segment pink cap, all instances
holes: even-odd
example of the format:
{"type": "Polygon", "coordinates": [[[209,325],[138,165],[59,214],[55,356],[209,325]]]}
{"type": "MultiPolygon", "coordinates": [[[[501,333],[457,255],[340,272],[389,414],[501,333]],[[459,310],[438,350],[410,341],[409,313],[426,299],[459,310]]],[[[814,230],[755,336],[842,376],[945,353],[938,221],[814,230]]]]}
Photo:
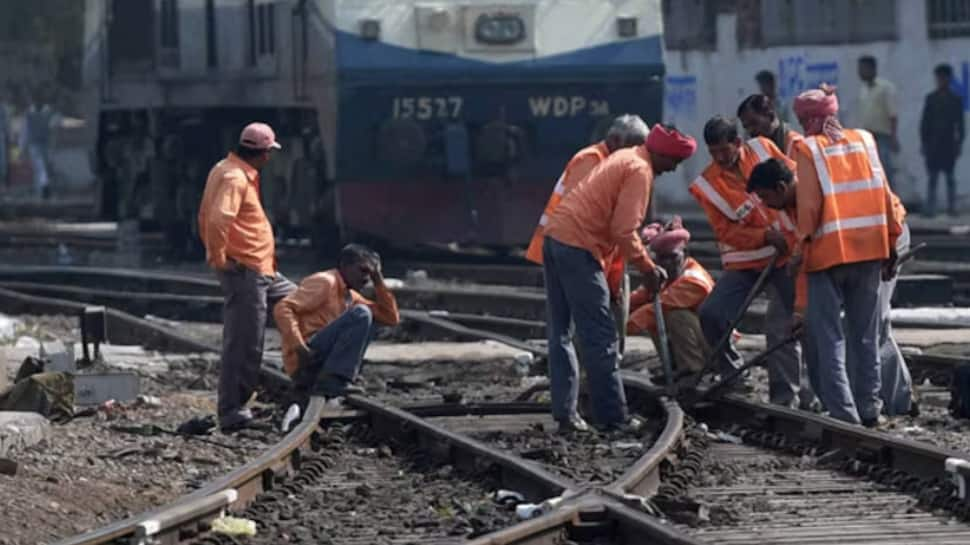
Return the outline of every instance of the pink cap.
{"type": "Polygon", "coordinates": [[[275,134],[272,128],[267,124],[255,122],[248,125],[244,128],[241,134],[239,143],[246,147],[258,150],[281,149],[281,145],[276,140],[275,134]]]}

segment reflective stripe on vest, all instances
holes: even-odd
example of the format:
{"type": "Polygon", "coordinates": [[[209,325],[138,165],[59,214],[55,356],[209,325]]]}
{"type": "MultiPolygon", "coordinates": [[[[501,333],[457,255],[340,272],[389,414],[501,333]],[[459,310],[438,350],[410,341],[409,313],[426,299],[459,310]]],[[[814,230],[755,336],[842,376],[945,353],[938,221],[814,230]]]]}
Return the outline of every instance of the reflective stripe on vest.
{"type": "Polygon", "coordinates": [[[732,247],[726,245],[722,247],[721,260],[723,264],[738,263],[763,260],[772,257],[776,252],[775,246],[766,246],[753,250],[739,251],[731,249],[725,250],[732,247]]]}
{"type": "Polygon", "coordinates": [[[738,221],[740,219],[735,211],[730,205],[713,187],[703,176],[698,176],[692,184],[724,215],[733,221],[738,221]]]}
{"type": "Polygon", "coordinates": [[[772,157],[769,153],[760,139],[758,137],[749,139],[746,143],[752,149],[758,158],[758,162],[764,162],[772,157]]]}
{"type": "Polygon", "coordinates": [[[871,190],[883,187],[883,177],[882,169],[877,153],[870,153],[867,146],[860,143],[839,144],[821,149],[816,139],[807,139],[806,143],[811,151],[816,168],[823,196],[846,193],[871,190]],[[825,157],[836,157],[854,153],[865,153],[872,168],[872,177],[864,179],[834,183],[825,161],[825,157]]]}
{"type": "Polygon", "coordinates": [[[825,235],[844,230],[864,228],[887,225],[887,219],[885,214],[874,215],[833,220],[825,223],[816,230],[814,237],[819,238],[825,235]]]}

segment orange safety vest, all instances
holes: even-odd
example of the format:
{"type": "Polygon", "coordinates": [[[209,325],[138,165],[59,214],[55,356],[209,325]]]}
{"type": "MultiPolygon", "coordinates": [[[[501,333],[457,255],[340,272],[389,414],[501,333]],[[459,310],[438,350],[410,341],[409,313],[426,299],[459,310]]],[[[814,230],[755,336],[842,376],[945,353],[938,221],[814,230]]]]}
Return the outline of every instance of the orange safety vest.
{"type": "Polygon", "coordinates": [[[813,135],[796,145],[804,157],[811,157],[817,173],[822,195],[822,218],[818,228],[805,246],[804,257],[806,271],[811,272],[823,270],[839,265],[874,260],[886,259],[889,255],[889,215],[894,212],[886,208],[888,184],[872,133],[863,130],[844,130],[844,139],[835,142],[825,135],[813,135]]]}
{"type": "MultiPolygon", "coordinates": [[[[661,305],[664,312],[668,311],[672,308],[688,309],[696,311],[707,297],[713,290],[715,284],[714,280],[705,268],[693,258],[687,258],[682,274],[663,287],[661,291],[661,305]],[[689,285],[699,286],[704,296],[698,297],[696,290],[682,289],[689,285]]],[[[653,307],[650,303],[655,299],[652,294],[642,287],[632,293],[630,299],[630,322],[634,324],[634,331],[644,331],[656,332],[656,320],[653,307]]]]}
{"type": "Polygon", "coordinates": [[[609,155],[609,149],[601,142],[582,149],[571,158],[556,184],[537,225],[525,255],[528,260],[539,265],[543,263],[542,253],[544,234],[544,227],[566,193],[574,187],[580,180],[571,180],[569,174],[570,168],[580,162],[591,158],[596,160],[597,165],[609,155]]]}
{"type": "Polygon", "coordinates": [[[795,144],[800,141],[804,141],[804,136],[800,133],[796,131],[788,129],[786,137],[785,155],[790,158],[794,159],[793,153],[795,148],[795,144]]]}
{"type": "MultiPolygon", "coordinates": [[[[785,234],[789,247],[793,247],[797,237],[795,225],[786,212],[771,209],[763,204],[757,196],[746,191],[746,185],[724,175],[723,169],[712,163],[689,187],[690,192],[698,202],[712,204],[728,222],[709,218],[717,237],[723,267],[727,270],[745,270],[766,267],[777,250],[771,245],[754,248],[737,248],[722,241],[727,238],[726,231],[736,227],[767,229],[771,227],[785,234]]],[[[772,157],[785,161],[784,156],[771,140],[763,137],[749,139],[743,146],[739,167],[746,181],[756,165],[772,157]]]]}

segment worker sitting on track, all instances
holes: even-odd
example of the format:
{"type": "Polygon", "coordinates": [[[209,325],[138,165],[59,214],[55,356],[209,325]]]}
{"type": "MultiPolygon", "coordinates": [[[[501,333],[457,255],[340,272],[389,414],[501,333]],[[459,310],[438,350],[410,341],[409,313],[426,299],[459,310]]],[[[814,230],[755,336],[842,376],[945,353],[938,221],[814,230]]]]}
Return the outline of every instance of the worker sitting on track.
{"type": "MultiPolygon", "coordinates": [[[[582,149],[571,158],[555,186],[533,235],[525,255],[526,259],[541,266],[543,262],[542,256],[543,250],[544,227],[564,196],[582,180],[601,162],[614,152],[620,149],[642,145],[646,139],[649,129],[645,122],[639,116],[626,114],[615,118],[608,130],[604,140],[582,149]]],[[[609,265],[606,271],[608,284],[614,299],[618,298],[622,276],[625,271],[623,256],[616,253],[612,258],[604,261],[609,265]]]]}
{"type": "Polygon", "coordinates": [[[830,415],[837,419],[870,427],[878,425],[881,408],[881,374],[878,341],[882,310],[879,299],[881,281],[895,277],[898,239],[902,233],[901,218],[892,198],[873,135],[863,130],[843,129],[837,118],[838,101],[831,86],[803,92],[794,102],[794,110],[806,132],[805,141],[796,143],[794,155],[797,166],[796,202],[799,238],[792,254],[792,267],[804,266],[808,280],[808,302],[805,314],[805,345],[813,387],[830,415]],[[846,364],[847,351],[852,358],[854,379],[850,384],[846,364]],[[839,316],[844,309],[845,326],[839,316]]]}
{"type": "Polygon", "coordinates": [[[364,353],[370,341],[373,321],[388,325],[396,325],[400,320],[396,300],[382,278],[380,258],[375,252],[361,245],[351,244],[341,249],[337,268],[316,273],[304,279],[296,291],[282,300],[273,311],[281,336],[285,372],[293,377],[295,396],[302,402],[311,394],[330,398],[361,392],[360,388],[352,384],[358,373],[364,353]],[[373,282],[377,303],[364,298],[359,292],[369,281],[373,282]]]}
{"type": "MultiPolygon", "coordinates": [[[[716,116],[705,125],[704,136],[713,161],[690,186],[690,192],[703,208],[717,237],[724,273],[717,282],[713,291],[700,308],[700,321],[708,342],[714,350],[729,332],[746,299],[756,287],[759,276],[766,267],[773,267],[766,280],[773,303],[781,305],[786,315],[791,316],[794,302],[794,283],[784,266],[795,236],[794,225],[786,215],[767,208],[746,190],[748,176],[757,164],[772,157],[791,163],[769,139],[761,137],[744,142],[739,138],[736,120],[716,116]]],[[[800,392],[801,360],[799,353],[791,344],[771,356],[774,361],[769,366],[769,398],[772,403],[788,406],[797,403],[800,392]]],[[[729,373],[743,364],[742,356],[729,342],[718,356],[722,374],[729,373]]]]}
{"type": "MultiPolygon", "coordinates": [[[[665,227],[655,222],[642,230],[641,237],[653,254],[654,262],[666,271],[668,280],[660,290],[660,297],[668,344],[675,370],[679,372],[698,372],[702,370],[711,350],[705,341],[696,311],[714,287],[714,280],[701,264],[686,254],[690,233],[684,228],[680,216],[676,218],[665,227]]],[[[642,286],[631,294],[630,302],[631,308],[627,331],[630,335],[649,333],[656,347],[659,342],[654,306],[655,292],[642,286]]]]}
{"type": "MultiPolygon", "coordinates": [[[[883,314],[879,329],[879,347],[881,378],[880,398],[883,402],[883,411],[890,416],[910,413],[914,408],[912,384],[910,373],[892,333],[890,314],[892,297],[896,283],[896,276],[882,281],[879,290],[880,306],[883,314]]],[[[797,222],[796,202],[797,191],[793,173],[785,164],[776,160],[769,160],[757,166],[749,177],[748,190],[756,194],[769,207],[786,210],[797,222]]],[[[801,273],[797,282],[796,315],[803,316],[807,300],[807,278],[801,273]]],[[[897,254],[901,254],[909,250],[909,228],[903,223],[903,231],[896,243],[897,254]]],[[[850,383],[857,383],[855,359],[851,352],[846,355],[850,383]]],[[[898,197],[892,193],[893,208],[900,219],[905,217],[906,212],[898,197]]]]}
{"type": "Polygon", "coordinates": [[[266,427],[261,423],[254,423],[251,412],[246,407],[257,386],[262,359],[267,307],[291,293],[297,287],[276,270],[274,233],[260,201],[259,170],[269,162],[272,152],[281,148],[271,127],[261,123],[253,123],[243,128],[237,148],[213,167],[208,176],[198,214],[199,233],[206,250],[207,263],[215,270],[225,297],[222,350],[218,392],[218,414],[220,427],[226,431],[248,427],[266,427]]]}
{"type": "Polygon", "coordinates": [[[615,151],[563,198],[546,225],[543,255],[547,310],[550,380],[553,416],[559,423],[560,431],[585,430],[589,428],[577,412],[578,366],[569,323],[575,321],[589,382],[594,419],[599,428],[609,429],[638,425],[638,421],[629,419],[624,392],[619,373],[617,328],[612,318],[604,262],[617,251],[641,271],[648,286],[655,288],[661,285],[666,273],[651,261],[639,237],[638,230],[643,221],[649,201],[654,176],[673,170],[696,150],[696,141],[671,127],[655,125],[644,145],[615,151]]]}

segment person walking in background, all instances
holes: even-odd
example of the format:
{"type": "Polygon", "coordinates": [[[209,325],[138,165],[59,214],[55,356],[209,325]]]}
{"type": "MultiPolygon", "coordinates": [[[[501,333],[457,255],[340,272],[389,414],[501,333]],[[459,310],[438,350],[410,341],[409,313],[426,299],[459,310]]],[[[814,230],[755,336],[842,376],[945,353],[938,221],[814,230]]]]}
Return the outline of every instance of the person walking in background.
{"type": "Polygon", "coordinates": [[[901,150],[897,132],[898,120],[895,86],[890,82],[878,76],[877,61],[873,56],[861,56],[858,61],[858,74],[862,82],[860,89],[858,108],[859,113],[858,126],[870,132],[874,136],[886,175],[891,184],[895,173],[894,155],[901,150]]]}
{"type": "Polygon", "coordinates": [[[34,96],[24,115],[24,125],[21,133],[20,148],[26,154],[30,161],[33,174],[33,183],[34,195],[45,199],[49,198],[49,172],[48,168],[49,152],[52,136],[52,126],[55,121],[55,112],[38,91],[34,96]]]}
{"type": "Polygon", "coordinates": [[[940,64],[934,70],[937,88],[926,96],[920,122],[921,152],[924,157],[928,174],[928,182],[925,212],[927,216],[934,217],[937,212],[937,181],[941,173],[946,177],[947,189],[947,213],[952,216],[956,214],[956,204],[957,200],[954,170],[956,160],[960,156],[965,135],[963,99],[952,90],[952,67],[947,64],[940,64]]]}
{"type": "Polygon", "coordinates": [[[237,148],[213,167],[208,176],[199,209],[198,220],[200,237],[206,248],[206,261],[217,275],[225,298],[223,336],[218,398],[218,415],[220,427],[226,432],[261,425],[254,423],[251,411],[246,407],[257,386],[262,356],[268,304],[274,305],[295,290],[296,286],[277,271],[274,234],[260,200],[260,170],[269,162],[272,152],[281,148],[271,127],[262,123],[253,123],[243,128],[237,148]]]}
{"type": "MultiPolygon", "coordinates": [[[[778,119],[786,123],[790,120],[788,113],[788,109],[778,94],[777,82],[774,73],[768,70],[762,70],[756,74],[755,80],[758,85],[760,93],[768,98],[778,119]]],[[[783,151],[786,148],[780,147],[783,151]]]]}

